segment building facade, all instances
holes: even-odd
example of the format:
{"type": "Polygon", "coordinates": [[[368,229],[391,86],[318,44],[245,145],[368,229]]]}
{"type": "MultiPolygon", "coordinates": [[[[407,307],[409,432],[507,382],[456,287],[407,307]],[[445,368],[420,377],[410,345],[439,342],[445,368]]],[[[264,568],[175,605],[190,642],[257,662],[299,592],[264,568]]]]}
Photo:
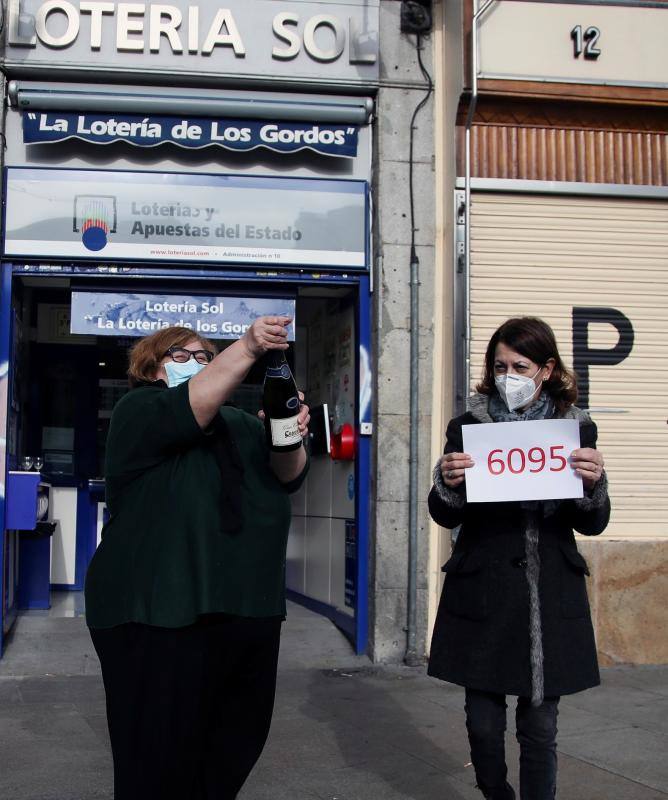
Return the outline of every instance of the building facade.
{"type": "MultiPolygon", "coordinates": [[[[125,352],[135,337],[165,324],[187,324],[224,344],[239,335],[255,314],[285,309],[297,315],[291,364],[315,414],[312,465],[307,484],[293,500],[293,524],[285,567],[290,596],[333,618],[357,649],[379,660],[401,660],[406,652],[408,626],[419,659],[426,643],[426,512],[420,503],[418,551],[408,558],[407,509],[426,494],[431,458],[428,435],[431,406],[432,297],[434,254],[433,100],[418,60],[417,35],[402,32],[400,2],[266,2],[142,4],[51,3],[11,0],[4,4],[3,55],[3,229],[0,358],[0,404],[3,634],[7,634],[19,609],[48,605],[50,589],[80,591],[105,518],[103,470],[104,439],[112,406],[124,389],[125,352]],[[418,395],[412,407],[421,414],[420,485],[409,492],[410,278],[412,242],[420,260],[418,395]],[[411,153],[411,114],[427,98],[416,120],[411,153]],[[415,188],[412,214],[409,181],[415,188]]],[[[233,400],[249,410],[257,406],[262,374],[251,374],[233,400]]],[[[433,70],[430,40],[422,37],[420,54],[427,71],[433,70]]]]}
{"type": "MultiPolygon", "coordinates": [[[[442,397],[452,391],[452,408],[459,411],[480,377],[484,349],[493,330],[506,318],[517,315],[539,315],[554,327],[562,354],[578,375],[579,405],[589,409],[599,428],[599,446],[606,460],[612,506],[612,521],[603,536],[577,541],[590,566],[590,596],[601,663],[665,663],[667,657],[664,615],[668,545],[668,445],[664,396],[666,379],[662,343],[668,333],[668,59],[663,43],[668,32],[668,5],[662,2],[591,3],[493,2],[464,4],[462,20],[457,22],[462,44],[459,72],[445,47],[441,48],[440,77],[452,69],[450,94],[445,77],[443,106],[451,113],[458,89],[453,153],[447,130],[441,140],[444,165],[438,178],[443,190],[443,272],[436,277],[443,287],[444,309],[452,311],[453,325],[442,334],[453,357],[453,370],[443,370],[442,397]]],[[[432,528],[430,616],[433,620],[439,587],[437,571],[450,542],[432,528]]],[[[443,416],[434,427],[433,446],[436,453],[439,430],[447,420],[443,416]]],[[[456,16],[459,4],[445,3],[445,14],[456,16]]],[[[444,41],[453,35],[445,21],[444,41]]]]}
{"type": "MultiPolygon", "coordinates": [[[[50,544],[48,585],[78,591],[104,519],[101,458],[110,408],[123,387],[124,353],[141,326],[145,302],[198,305],[192,325],[220,324],[222,346],[248,318],[202,318],[202,302],[243,305],[248,316],[274,297],[297,313],[292,364],[311,406],[318,409],[313,465],[306,488],[295,498],[286,572],[290,595],[334,619],[358,649],[378,661],[419,663],[426,654],[452,535],[429,522],[426,499],[448,419],[461,410],[479,375],[483,348],[495,326],[512,314],[538,314],[553,325],[563,354],[579,373],[580,402],[595,416],[610,477],[614,517],[604,537],[578,543],[591,565],[590,591],[602,663],[666,661],[665,636],[658,636],[665,602],[667,449],[661,340],[666,328],[665,278],[668,267],[668,88],[666,3],[438,2],[273,2],[106,5],[11,0],[5,4],[2,74],[4,98],[2,305],[0,332],[0,428],[3,536],[3,631],[8,632],[20,603],[21,548],[30,549],[7,515],[22,456],[42,453],[55,528],[50,544]],[[53,360],[59,389],[37,375],[43,359],[53,360]],[[431,31],[411,34],[421,20],[418,6],[433,13],[431,31]],[[129,297],[132,332],[115,328],[129,297]],[[98,294],[111,303],[102,316],[87,304],[98,294]],[[185,208],[211,218],[197,227],[185,208]],[[644,468],[628,467],[641,450],[644,468]],[[85,328],[100,317],[107,330],[85,328]]],[[[252,408],[261,379],[255,374],[234,401],[252,408]]]]}

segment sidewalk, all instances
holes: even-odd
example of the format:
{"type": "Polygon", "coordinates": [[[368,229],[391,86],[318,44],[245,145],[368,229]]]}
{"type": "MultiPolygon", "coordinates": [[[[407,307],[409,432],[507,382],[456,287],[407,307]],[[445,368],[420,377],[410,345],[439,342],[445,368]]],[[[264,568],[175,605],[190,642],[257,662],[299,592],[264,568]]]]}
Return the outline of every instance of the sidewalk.
{"type": "MultiPolygon", "coordinates": [[[[469,761],[463,713],[463,692],[459,688],[427,678],[423,669],[372,666],[366,658],[353,656],[345,639],[328,621],[292,604],[284,631],[278,692],[273,727],[263,755],[239,800],[481,800],[469,761]]],[[[0,800],[112,800],[111,763],[99,666],[81,618],[54,618],[30,614],[19,619],[4,660],[0,662],[0,800]]],[[[668,668],[605,669],[601,688],[563,699],[559,720],[560,800],[662,800],[668,797],[668,668]]],[[[507,738],[511,778],[516,785],[517,748],[513,736],[507,738]]]]}

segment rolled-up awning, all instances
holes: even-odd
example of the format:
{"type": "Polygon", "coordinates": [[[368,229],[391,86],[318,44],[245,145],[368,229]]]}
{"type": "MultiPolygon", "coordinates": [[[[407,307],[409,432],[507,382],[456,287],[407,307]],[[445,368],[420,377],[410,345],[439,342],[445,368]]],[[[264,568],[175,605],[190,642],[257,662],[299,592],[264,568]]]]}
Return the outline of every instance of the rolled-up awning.
{"type": "Polygon", "coordinates": [[[236,93],[191,92],[184,94],[157,88],[149,94],[143,91],[95,90],[76,88],[54,88],[32,84],[25,85],[18,81],[11,81],[7,87],[10,105],[21,110],[39,111],[106,112],[115,114],[164,115],[191,115],[203,117],[221,117],[237,119],[264,119],[284,121],[305,121],[316,123],[363,125],[370,122],[374,102],[368,96],[359,98],[290,96],[283,98],[236,93]]]}
{"type": "Polygon", "coordinates": [[[11,81],[8,88],[10,105],[23,112],[23,140],[28,144],[59,142],[73,137],[104,145],[121,140],[140,147],[151,147],[168,142],[187,148],[201,148],[215,145],[234,150],[251,150],[261,146],[281,153],[309,149],[331,156],[356,157],[359,126],[370,122],[373,105],[371,98],[289,95],[202,90],[188,93],[158,87],[149,94],[143,86],[99,90],[74,84],[44,85],[11,81]]]}

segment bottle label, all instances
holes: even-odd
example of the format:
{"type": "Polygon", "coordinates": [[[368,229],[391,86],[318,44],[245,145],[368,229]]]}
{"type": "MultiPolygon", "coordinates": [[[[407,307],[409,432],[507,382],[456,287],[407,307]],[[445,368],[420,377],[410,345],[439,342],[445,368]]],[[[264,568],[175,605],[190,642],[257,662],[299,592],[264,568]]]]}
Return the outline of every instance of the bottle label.
{"type": "Polygon", "coordinates": [[[268,367],[266,371],[266,376],[272,378],[281,378],[286,379],[290,378],[291,373],[288,364],[284,364],[278,367],[268,367]]]}
{"type": "Polygon", "coordinates": [[[292,445],[296,442],[301,441],[301,436],[298,425],[298,414],[292,417],[277,419],[270,419],[272,444],[277,447],[292,445]]]}

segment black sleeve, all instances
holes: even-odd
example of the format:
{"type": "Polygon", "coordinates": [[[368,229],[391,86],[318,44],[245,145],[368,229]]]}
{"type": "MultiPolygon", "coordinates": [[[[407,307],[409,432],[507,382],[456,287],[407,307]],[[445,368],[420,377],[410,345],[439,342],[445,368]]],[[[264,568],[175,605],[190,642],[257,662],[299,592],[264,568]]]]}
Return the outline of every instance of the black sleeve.
{"type": "MultiPolygon", "coordinates": [[[[607,476],[605,471],[594,487],[590,491],[585,490],[583,498],[569,501],[567,505],[570,525],[578,532],[584,535],[598,535],[606,528],[610,517],[610,499],[609,501],[607,476]]],[[[589,420],[582,424],[580,429],[581,447],[596,448],[597,436],[597,428],[594,422],[589,420]]]]}
{"type": "MultiPolygon", "coordinates": [[[[432,519],[440,525],[451,529],[462,523],[466,502],[465,481],[454,489],[446,486],[443,480],[438,462],[433,471],[433,479],[434,483],[428,497],[428,507],[432,519]]],[[[461,417],[450,421],[446,433],[446,444],[444,450],[444,454],[452,452],[462,452],[463,444],[461,428],[461,417]]]]}
{"type": "Polygon", "coordinates": [[[283,487],[288,494],[292,494],[299,490],[307,476],[310,466],[310,457],[307,450],[306,452],[306,462],[302,471],[298,476],[291,481],[282,484],[283,487]]]}
{"type": "Polygon", "coordinates": [[[131,391],[120,400],[113,412],[107,441],[106,464],[106,475],[115,477],[132,476],[149,469],[180,450],[186,449],[203,440],[204,435],[195,418],[189,402],[188,381],[174,388],[142,387],[131,391]]]}

